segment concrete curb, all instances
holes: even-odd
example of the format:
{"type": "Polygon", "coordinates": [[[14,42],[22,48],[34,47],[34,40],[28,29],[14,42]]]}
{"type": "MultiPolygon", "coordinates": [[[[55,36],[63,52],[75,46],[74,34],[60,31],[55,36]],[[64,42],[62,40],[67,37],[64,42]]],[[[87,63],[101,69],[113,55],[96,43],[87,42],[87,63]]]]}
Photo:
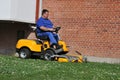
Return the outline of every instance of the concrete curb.
{"type": "Polygon", "coordinates": [[[91,62],[95,62],[108,63],[114,64],[115,63],[120,64],[120,58],[107,58],[97,57],[89,56],[85,56],[87,57],[87,61],[91,62]]]}

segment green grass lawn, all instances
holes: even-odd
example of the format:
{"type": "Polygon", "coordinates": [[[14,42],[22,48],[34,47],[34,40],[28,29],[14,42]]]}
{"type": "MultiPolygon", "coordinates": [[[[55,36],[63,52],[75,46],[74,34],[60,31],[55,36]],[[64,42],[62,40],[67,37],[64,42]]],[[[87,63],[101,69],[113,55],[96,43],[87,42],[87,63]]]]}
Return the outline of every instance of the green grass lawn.
{"type": "Polygon", "coordinates": [[[62,63],[50,61],[44,61],[37,59],[21,59],[13,57],[8,56],[4,56],[0,55],[0,80],[120,80],[120,64],[115,64],[97,63],[66,63],[62,63]]]}

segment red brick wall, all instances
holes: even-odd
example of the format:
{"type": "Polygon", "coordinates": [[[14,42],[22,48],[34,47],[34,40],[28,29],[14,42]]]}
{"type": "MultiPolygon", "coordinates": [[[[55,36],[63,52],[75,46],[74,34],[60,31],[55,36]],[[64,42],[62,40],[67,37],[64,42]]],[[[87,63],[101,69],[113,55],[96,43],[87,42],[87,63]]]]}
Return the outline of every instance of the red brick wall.
{"type": "Polygon", "coordinates": [[[50,18],[54,23],[55,25],[59,25],[62,27],[61,34],[61,38],[66,41],[66,42],[70,47],[70,53],[72,53],[74,54],[76,50],[77,50],[85,55],[93,56],[104,57],[120,58],[120,0],[43,0],[43,8],[45,8],[49,10],[50,12],[50,18]]]}

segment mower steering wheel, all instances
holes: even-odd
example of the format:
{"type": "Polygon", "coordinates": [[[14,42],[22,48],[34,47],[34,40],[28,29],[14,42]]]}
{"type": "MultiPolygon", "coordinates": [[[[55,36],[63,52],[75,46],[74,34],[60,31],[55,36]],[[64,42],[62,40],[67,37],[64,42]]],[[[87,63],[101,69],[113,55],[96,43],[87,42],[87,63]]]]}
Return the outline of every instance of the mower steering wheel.
{"type": "Polygon", "coordinates": [[[61,28],[62,27],[57,27],[56,29],[55,27],[55,32],[58,33],[58,32],[61,28]]]}

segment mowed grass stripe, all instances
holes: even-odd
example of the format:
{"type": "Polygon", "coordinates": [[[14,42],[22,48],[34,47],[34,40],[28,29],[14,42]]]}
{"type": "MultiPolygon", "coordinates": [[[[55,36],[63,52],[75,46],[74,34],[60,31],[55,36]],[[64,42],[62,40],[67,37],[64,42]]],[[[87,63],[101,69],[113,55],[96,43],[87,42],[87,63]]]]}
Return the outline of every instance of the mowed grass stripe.
{"type": "Polygon", "coordinates": [[[120,64],[116,64],[98,63],[61,63],[53,61],[45,61],[37,59],[22,59],[9,56],[6,56],[0,55],[0,80],[120,80],[120,64]]]}

